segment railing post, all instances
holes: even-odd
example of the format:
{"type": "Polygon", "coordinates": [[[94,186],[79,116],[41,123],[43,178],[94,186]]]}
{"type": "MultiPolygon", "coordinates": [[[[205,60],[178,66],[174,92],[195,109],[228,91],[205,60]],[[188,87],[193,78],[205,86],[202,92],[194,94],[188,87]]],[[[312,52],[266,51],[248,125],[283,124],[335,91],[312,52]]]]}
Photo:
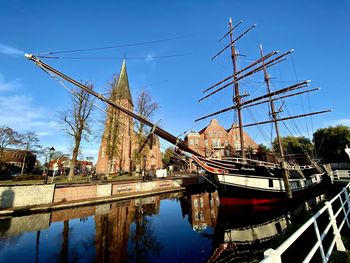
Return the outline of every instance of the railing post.
{"type": "Polygon", "coordinates": [[[334,215],[331,203],[328,201],[324,204],[326,204],[329,215],[330,222],[332,223],[333,231],[334,237],[335,235],[336,246],[338,251],[346,251],[345,247],[341,239],[341,236],[338,228],[337,225],[336,219],[334,215]]]}
{"type": "Polygon", "coordinates": [[[318,242],[320,243],[319,248],[321,254],[322,260],[323,262],[327,262],[323,246],[321,237],[318,226],[317,221],[316,219],[315,219],[313,224],[316,236],[318,242]]]}
{"type": "Polygon", "coordinates": [[[349,207],[349,200],[348,193],[346,187],[345,189],[344,187],[342,192],[343,192],[345,196],[345,203],[342,197],[342,194],[339,195],[339,198],[341,203],[341,207],[343,211],[344,215],[344,219],[346,222],[349,229],[349,225],[348,214],[347,207],[349,207]]]}
{"type": "Polygon", "coordinates": [[[348,216],[348,212],[350,208],[350,203],[349,192],[347,188],[348,187],[344,187],[344,190],[343,188],[345,195],[346,202],[343,206],[344,211],[345,215],[348,228],[350,228],[350,226],[348,216]]]}
{"type": "Polygon", "coordinates": [[[282,263],[281,257],[282,256],[278,254],[276,250],[269,248],[271,249],[266,250],[264,253],[264,262],[278,263],[282,263]],[[268,259],[268,261],[265,260],[268,259]]]}

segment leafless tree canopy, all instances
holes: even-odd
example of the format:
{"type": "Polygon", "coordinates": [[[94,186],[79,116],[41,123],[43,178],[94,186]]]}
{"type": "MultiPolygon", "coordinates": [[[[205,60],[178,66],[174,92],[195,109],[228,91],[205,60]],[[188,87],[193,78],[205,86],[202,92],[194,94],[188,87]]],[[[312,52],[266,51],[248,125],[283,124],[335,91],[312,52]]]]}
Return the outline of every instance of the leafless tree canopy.
{"type": "MultiPolygon", "coordinates": [[[[160,107],[158,103],[154,101],[153,100],[150,94],[147,90],[142,90],[139,95],[137,101],[136,108],[135,110],[138,115],[146,119],[150,119],[154,114],[160,107]]],[[[145,129],[145,125],[142,123],[137,121],[135,124],[136,131],[138,135],[143,135],[146,133],[145,129]]]]}
{"type": "Polygon", "coordinates": [[[40,151],[41,146],[37,143],[39,143],[39,140],[36,133],[31,131],[29,131],[25,133],[20,135],[20,143],[24,148],[26,153],[24,156],[21,167],[21,175],[23,175],[25,167],[25,165],[27,157],[27,152],[30,150],[34,152],[38,151],[36,150],[40,151]]]}
{"type": "MultiPolygon", "coordinates": [[[[92,110],[94,101],[91,99],[91,95],[79,89],[80,90],[73,90],[72,95],[72,104],[71,108],[61,113],[60,119],[65,123],[64,130],[67,135],[71,136],[74,142],[71,165],[69,173],[69,181],[73,178],[74,174],[74,170],[79,152],[81,140],[86,140],[88,141],[92,131],[90,125],[89,118],[91,115],[92,110]]],[[[87,83],[84,84],[93,90],[93,86],[87,83]]]]}
{"type": "Polygon", "coordinates": [[[20,135],[15,131],[11,128],[7,126],[0,126],[0,163],[6,162],[6,160],[4,160],[4,151],[7,147],[12,145],[16,145],[20,143],[20,135]]]}
{"type": "MultiPolygon", "coordinates": [[[[153,100],[150,94],[147,90],[142,90],[137,98],[137,102],[135,112],[140,116],[146,119],[150,119],[159,108],[159,104],[153,100]]],[[[148,147],[145,147],[145,143],[147,143],[147,139],[153,140],[152,135],[146,139],[146,133],[149,132],[148,127],[144,125],[145,124],[136,120],[135,125],[135,130],[137,138],[138,150],[133,153],[133,158],[134,163],[140,165],[142,160],[142,156],[146,155],[149,150],[148,147]]]]}
{"type": "MultiPolygon", "coordinates": [[[[106,154],[108,158],[108,164],[107,175],[108,177],[112,167],[112,164],[116,159],[119,163],[121,160],[120,146],[122,137],[122,131],[128,128],[120,120],[121,114],[125,119],[125,114],[121,113],[119,110],[109,107],[107,110],[106,128],[105,126],[106,133],[104,134],[106,142],[106,154]]],[[[114,74],[112,81],[109,82],[110,90],[110,100],[117,102],[119,101],[118,96],[114,89],[114,85],[115,86],[118,79],[119,78],[114,74]]]]}

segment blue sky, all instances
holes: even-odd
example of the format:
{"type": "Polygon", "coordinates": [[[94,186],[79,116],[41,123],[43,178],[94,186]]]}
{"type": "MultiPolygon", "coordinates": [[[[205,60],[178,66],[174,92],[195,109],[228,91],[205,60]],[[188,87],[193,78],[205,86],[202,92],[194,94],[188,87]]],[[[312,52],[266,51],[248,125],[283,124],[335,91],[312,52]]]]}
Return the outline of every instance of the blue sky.
{"type": "MultiPolygon", "coordinates": [[[[154,119],[176,136],[191,128],[198,130],[208,123],[208,120],[196,125],[193,119],[230,105],[231,89],[203,103],[198,103],[202,90],[230,74],[232,70],[228,52],[214,62],[209,59],[225,45],[216,41],[227,31],[228,18],[232,16],[233,22],[244,21],[238,30],[238,34],[254,23],[258,25],[250,34],[237,44],[241,55],[240,67],[258,56],[258,44],[263,43],[265,51],[295,49],[293,56],[270,73],[277,88],[284,83],[288,85],[291,80],[312,79],[312,87],[323,88],[316,94],[310,95],[311,104],[305,100],[303,105],[292,99],[291,114],[332,108],[335,112],[312,118],[311,125],[299,124],[298,133],[308,135],[318,128],[339,124],[350,125],[349,88],[348,82],[350,54],[350,2],[345,0],[329,1],[320,0],[300,1],[285,0],[249,1],[245,0],[225,1],[35,1],[0,1],[0,125],[7,125],[20,132],[31,130],[37,133],[42,144],[68,153],[71,145],[69,138],[64,136],[57,114],[69,105],[69,94],[55,81],[23,57],[23,53],[32,53],[69,50],[130,44],[168,39],[172,40],[148,44],[89,52],[58,54],[67,57],[105,57],[117,59],[89,60],[50,59],[45,61],[78,80],[89,80],[99,92],[107,92],[107,84],[120,69],[122,57],[126,56],[129,80],[134,98],[145,87],[161,107],[154,119]]],[[[84,156],[96,156],[100,139],[83,144],[84,156]]],[[[263,88],[261,83],[252,81],[244,83],[242,89],[253,95],[263,88]]],[[[249,134],[259,142],[266,142],[260,131],[248,129],[249,134]]],[[[221,124],[228,128],[233,119],[231,113],[219,118],[221,124]]],[[[94,128],[101,130],[100,117],[96,117],[94,128]]],[[[249,123],[253,120],[248,111],[243,118],[249,123]]],[[[255,120],[266,120],[259,114],[255,120]]]]}

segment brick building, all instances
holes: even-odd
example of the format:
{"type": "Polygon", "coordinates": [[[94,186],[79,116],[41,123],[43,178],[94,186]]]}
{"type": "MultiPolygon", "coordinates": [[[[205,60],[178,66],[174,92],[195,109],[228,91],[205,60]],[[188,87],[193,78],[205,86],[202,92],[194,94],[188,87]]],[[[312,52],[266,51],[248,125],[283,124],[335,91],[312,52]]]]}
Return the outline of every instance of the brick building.
{"type": "Polygon", "coordinates": [[[0,163],[0,176],[3,175],[17,175],[20,173],[23,162],[25,161],[24,167],[24,171],[25,173],[29,173],[33,171],[36,161],[36,154],[30,151],[27,151],[19,149],[6,148],[2,150],[1,154],[0,163]],[[3,163],[1,163],[2,160],[3,163]]]}
{"type": "MultiPolygon", "coordinates": [[[[209,124],[199,132],[191,131],[186,135],[185,140],[188,147],[206,157],[212,157],[222,159],[220,158],[224,157],[234,156],[236,153],[241,151],[239,129],[234,124],[230,129],[226,129],[221,126],[216,119],[212,119],[209,124]]],[[[245,151],[256,151],[258,147],[255,141],[250,138],[248,134],[244,132],[245,151]]]]}
{"type": "MultiPolygon", "coordinates": [[[[104,174],[108,172],[108,168],[110,173],[116,173],[121,170],[125,172],[135,171],[136,167],[150,169],[158,169],[162,167],[162,162],[159,139],[154,136],[152,146],[148,143],[142,152],[137,158],[142,162],[137,164],[135,156],[138,154],[139,147],[138,138],[134,130],[134,123],[132,118],[126,114],[109,106],[106,119],[104,132],[101,141],[96,168],[96,173],[104,174]]],[[[130,111],[134,110],[133,100],[131,94],[125,60],[124,59],[119,76],[112,89],[110,99],[122,106],[130,111]]]]}

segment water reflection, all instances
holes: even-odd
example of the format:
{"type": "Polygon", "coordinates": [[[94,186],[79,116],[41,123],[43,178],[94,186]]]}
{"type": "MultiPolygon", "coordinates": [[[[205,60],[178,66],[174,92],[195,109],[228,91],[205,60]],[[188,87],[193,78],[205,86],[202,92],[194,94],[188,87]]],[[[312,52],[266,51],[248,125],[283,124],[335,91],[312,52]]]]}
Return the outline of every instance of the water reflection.
{"type": "Polygon", "coordinates": [[[266,206],[265,209],[252,209],[252,207],[236,206],[222,206],[219,211],[218,218],[218,223],[215,229],[213,241],[214,252],[208,262],[225,262],[239,259],[240,262],[258,262],[263,259],[263,252],[269,248],[276,247],[284,240],[299,226],[306,220],[306,216],[313,210],[317,209],[318,205],[325,199],[325,195],[323,194],[304,201],[299,204],[292,207],[281,207],[278,209],[275,207],[269,211],[266,206]]]}
{"type": "Polygon", "coordinates": [[[0,262],[21,262],[25,261],[44,262],[199,262],[219,262],[237,259],[248,262],[257,261],[262,258],[262,254],[265,249],[276,245],[291,227],[305,220],[305,214],[316,206],[325,197],[322,195],[314,198],[291,210],[283,209],[268,212],[264,210],[255,210],[240,206],[220,206],[220,200],[217,192],[198,191],[154,196],[140,199],[134,199],[116,203],[82,207],[56,211],[50,213],[0,219],[0,262]]]}

